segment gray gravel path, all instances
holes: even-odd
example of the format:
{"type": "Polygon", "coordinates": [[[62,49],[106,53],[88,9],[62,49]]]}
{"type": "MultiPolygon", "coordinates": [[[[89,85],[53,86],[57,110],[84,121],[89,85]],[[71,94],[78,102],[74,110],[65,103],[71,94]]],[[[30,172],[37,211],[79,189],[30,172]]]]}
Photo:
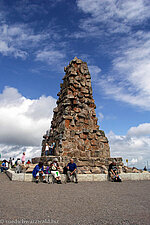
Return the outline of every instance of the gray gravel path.
{"type": "Polygon", "coordinates": [[[78,184],[69,183],[60,185],[56,184],[45,184],[41,183],[37,184],[30,182],[22,182],[10,181],[5,174],[0,174],[0,224],[52,224],[69,225],[67,224],[75,225],[79,224],[83,225],[102,224],[116,225],[120,224],[126,225],[130,224],[137,225],[150,225],[150,181],[128,181],[120,183],[102,182],[81,182],[78,184]]]}

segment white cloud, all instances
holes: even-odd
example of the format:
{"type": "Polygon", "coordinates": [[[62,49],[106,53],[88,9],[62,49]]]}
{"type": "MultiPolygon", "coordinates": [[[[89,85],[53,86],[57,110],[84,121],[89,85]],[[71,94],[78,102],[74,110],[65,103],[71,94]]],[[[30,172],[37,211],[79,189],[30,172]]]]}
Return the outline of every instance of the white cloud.
{"type": "Polygon", "coordinates": [[[60,42],[60,37],[57,32],[56,32],[51,28],[47,28],[47,30],[39,33],[35,32],[34,29],[24,24],[14,24],[8,25],[4,22],[0,27],[0,53],[4,56],[11,56],[16,58],[20,58],[24,60],[28,57],[34,56],[35,61],[40,61],[50,65],[52,70],[61,70],[61,72],[65,64],[65,59],[66,57],[64,49],[65,43],[61,41],[60,42]],[[57,43],[57,49],[56,47],[56,42],[59,38],[59,42],[57,43]],[[57,50],[58,46],[62,50],[57,50]],[[49,45],[47,44],[49,41],[49,45]]]}
{"type": "MultiPolygon", "coordinates": [[[[64,58],[64,54],[63,51],[56,49],[56,46],[64,49],[65,42],[60,40],[61,38],[60,31],[56,25],[56,21],[53,21],[53,16],[49,21],[46,27],[44,26],[40,27],[43,29],[38,30],[35,22],[33,23],[29,20],[34,17],[32,16],[38,13],[39,16],[47,15],[48,11],[45,7],[44,3],[39,4],[35,3],[31,4],[24,2],[20,4],[14,4],[13,9],[8,9],[8,6],[3,5],[4,9],[6,7],[7,11],[1,12],[0,17],[1,18],[0,25],[0,53],[4,56],[11,56],[16,58],[20,58],[25,60],[28,57],[33,57],[37,60],[47,63],[51,65],[54,63],[60,62],[60,59],[64,58]],[[14,14],[15,11],[18,16],[20,14],[22,18],[25,22],[28,19],[30,22],[28,23],[21,22],[16,20],[16,22],[9,21],[12,12],[14,14]],[[50,45],[53,46],[52,49],[48,49],[50,45]]],[[[54,7],[57,3],[61,1],[61,0],[54,1],[52,0],[49,5],[50,7],[54,7]]]]}
{"type": "MultiPolygon", "coordinates": [[[[77,5],[80,10],[87,14],[86,18],[81,20],[80,26],[81,30],[83,30],[89,34],[87,35],[97,35],[102,34],[100,30],[106,31],[107,29],[107,34],[110,33],[126,33],[130,31],[131,30],[131,26],[134,25],[139,24],[145,20],[150,17],[149,13],[150,7],[150,5],[148,1],[143,0],[139,0],[131,1],[132,0],[120,1],[122,0],[117,1],[101,0],[102,1],[96,0],[77,0],[77,5]]],[[[86,35],[80,31],[78,37],[82,37],[86,35]]]]}
{"type": "Polygon", "coordinates": [[[102,20],[107,20],[105,19],[111,18],[115,16],[126,19],[127,17],[129,21],[130,20],[133,20],[141,18],[140,20],[142,20],[148,17],[149,17],[148,10],[148,4],[146,4],[146,1],[142,0],[136,0],[132,1],[130,0],[122,1],[118,1],[100,0],[102,1],[96,0],[77,0],[77,4],[79,8],[83,10],[86,13],[90,13],[94,18],[94,16],[102,20]],[[101,15],[100,13],[101,11],[101,15]]]}
{"type": "Polygon", "coordinates": [[[140,125],[136,127],[132,127],[129,129],[127,134],[129,135],[127,136],[133,136],[137,137],[150,136],[150,123],[143,123],[145,124],[140,124],[140,125]]]}
{"type": "Polygon", "coordinates": [[[88,66],[91,76],[92,81],[97,81],[99,77],[99,75],[101,71],[101,69],[97,66],[93,65],[89,65],[91,66],[88,66]]]}
{"type": "Polygon", "coordinates": [[[66,56],[65,53],[64,54],[61,50],[57,50],[53,48],[51,49],[47,49],[47,48],[43,50],[37,52],[36,56],[36,60],[39,61],[47,62],[50,66],[51,65],[55,64],[54,67],[58,67],[59,66],[58,64],[64,65],[64,60],[66,56]]]}
{"type": "Polygon", "coordinates": [[[98,118],[100,122],[104,119],[104,115],[100,112],[98,114],[98,118]]]}
{"type": "Polygon", "coordinates": [[[46,97],[47,96],[42,96],[38,99],[28,99],[21,95],[18,90],[14,88],[6,87],[0,95],[0,142],[1,150],[3,155],[7,155],[10,153],[5,150],[10,149],[14,152],[16,151],[20,152],[24,148],[30,150],[30,153],[34,155],[31,149],[36,149],[36,151],[40,151],[41,147],[40,148],[42,137],[46,130],[50,128],[50,123],[53,113],[53,109],[55,106],[56,99],[50,96],[46,97]],[[6,148],[7,145],[7,149],[6,148]]]}
{"type": "Polygon", "coordinates": [[[11,55],[17,58],[19,57],[23,59],[24,59],[28,56],[28,52],[29,48],[34,47],[36,47],[38,43],[47,38],[48,35],[46,34],[34,34],[34,31],[26,25],[22,24],[16,24],[18,25],[12,24],[14,25],[8,25],[3,23],[0,27],[0,53],[6,56],[11,55]]]}
{"type": "Polygon", "coordinates": [[[112,132],[112,131],[107,135],[109,140],[109,142],[111,149],[111,156],[114,157],[119,157],[119,156],[123,157],[124,161],[124,163],[127,158],[129,161],[129,165],[132,166],[136,166],[139,168],[143,168],[146,164],[148,160],[150,163],[150,132],[146,129],[150,127],[150,124],[146,123],[148,124],[140,124],[139,126],[130,128],[126,135],[117,135],[112,132]]]}
{"type": "Polygon", "coordinates": [[[113,46],[106,46],[105,50],[109,55],[112,54],[112,65],[109,69],[108,74],[104,74],[101,70],[101,77],[96,76],[94,78],[96,82],[103,90],[106,95],[107,96],[118,101],[122,101],[149,111],[150,109],[150,64],[149,60],[150,56],[150,33],[147,28],[144,31],[144,26],[149,22],[147,22],[150,17],[149,10],[150,12],[150,5],[149,1],[141,0],[129,1],[131,0],[123,1],[112,1],[104,0],[100,1],[96,0],[78,0],[77,5],[87,16],[80,21],[80,29],[79,33],[85,37],[88,32],[88,37],[93,36],[99,37],[101,34],[105,39],[105,37],[109,38],[109,43],[113,42],[113,46]],[[114,37],[114,33],[118,33],[118,38],[114,37]],[[125,35],[120,36],[121,32],[125,35]]]}
{"type": "Polygon", "coordinates": [[[111,71],[109,75],[102,76],[99,80],[99,84],[103,89],[106,94],[107,95],[116,100],[126,102],[132,105],[137,106],[145,110],[150,110],[150,64],[149,60],[150,54],[150,33],[146,32],[136,32],[135,34],[131,35],[131,37],[127,39],[129,41],[118,51],[118,55],[113,61],[113,66],[111,71]]]}
{"type": "Polygon", "coordinates": [[[12,145],[6,145],[0,144],[0,150],[2,157],[2,159],[9,159],[11,157],[17,159],[17,158],[21,158],[23,152],[27,153],[26,154],[26,160],[30,159],[30,161],[33,157],[37,157],[41,155],[41,147],[39,146],[40,147],[32,146],[28,146],[12,145]]]}

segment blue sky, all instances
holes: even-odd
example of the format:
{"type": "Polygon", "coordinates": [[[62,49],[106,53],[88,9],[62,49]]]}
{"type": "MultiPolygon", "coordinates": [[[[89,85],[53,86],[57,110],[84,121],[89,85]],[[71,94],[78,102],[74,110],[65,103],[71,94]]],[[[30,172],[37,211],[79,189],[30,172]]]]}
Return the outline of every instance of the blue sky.
{"type": "Polygon", "coordinates": [[[87,62],[92,78],[93,95],[97,106],[96,112],[101,129],[103,129],[109,138],[112,156],[122,156],[124,160],[128,157],[130,166],[143,167],[150,158],[150,67],[150,4],[148,0],[129,0],[123,1],[119,0],[113,1],[101,0],[6,0],[0,0],[0,7],[0,116],[0,150],[3,157],[14,156],[18,156],[25,150],[29,158],[40,154],[42,135],[49,128],[52,115],[52,111],[56,101],[62,79],[64,75],[63,68],[76,56],[87,62]]]}

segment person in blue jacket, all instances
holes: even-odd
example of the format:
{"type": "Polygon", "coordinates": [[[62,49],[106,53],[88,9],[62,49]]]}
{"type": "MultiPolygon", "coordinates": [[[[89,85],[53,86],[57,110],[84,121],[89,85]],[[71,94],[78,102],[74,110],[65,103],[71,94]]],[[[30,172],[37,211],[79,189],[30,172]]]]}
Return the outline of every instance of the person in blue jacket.
{"type": "Polygon", "coordinates": [[[40,163],[34,167],[36,168],[34,168],[32,174],[35,179],[36,179],[36,183],[38,183],[39,179],[39,177],[42,177],[43,182],[46,183],[44,170],[43,163],[42,162],[38,162],[40,163]]]}
{"type": "Polygon", "coordinates": [[[3,161],[1,167],[1,172],[4,173],[2,172],[8,170],[8,166],[7,168],[6,163],[8,161],[4,160],[3,161]]]}
{"type": "Polygon", "coordinates": [[[67,169],[67,175],[66,173],[67,177],[67,182],[71,182],[71,176],[74,176],[75,178],[75,183],[78,183],[77,174],[77,166],[75,162],[74,164],[74,161],[71,157],[70,162],[69,164],[68,162],[67,169]]]}

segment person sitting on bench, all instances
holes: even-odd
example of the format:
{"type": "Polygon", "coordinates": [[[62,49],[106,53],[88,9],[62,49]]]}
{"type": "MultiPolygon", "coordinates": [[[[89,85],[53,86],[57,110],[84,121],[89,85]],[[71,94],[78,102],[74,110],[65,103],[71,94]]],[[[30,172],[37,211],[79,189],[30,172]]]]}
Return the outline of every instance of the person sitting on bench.
{"type": "Polygon", "coordinates": [[[43,163],[42,162],[38,162],[40,163],[34,167],[36,168],[34,168],[32,174],[35,179],[36,179],[36,183],[40,182],[39,181],[39,177],[41,177],[43,181],[43,183],[46,183],[44,170],[43,163]]]}
{"type": "Polygon", "coordinates": [[[48,163],[48,165],[46,169],[47,179],[48,184],[50,184],[50,178],[52,174],[51,175],[51,170],[50,163],[48,163]]]}
{"type": "Polygon", "coordinates": [[[73,159],[71,157],[70,162],[71,163],[68,163],[67,167],[68,171],[67,169],[67,175],[66,173],[67,177],[67,182],[71,182],[71,176],[74,176],[75,178],[75,183],[78,183],[77,176],[77,165],[75,164],[73,159]]]}
{"type": "Polygon", "coordinates": [[[57,184],[61,184],[61,177],[59,171],[60,167],[59,169],[58,159],[56,158],[55,157],[53,161],[50,165],[50,169],[51,173],[54,177],[57,183],[57,184]]]}
{"type": "Polygon", "coordinates": [[[22,171],[22,164],[20,158],[17,158],[16,163],[15,173],[21,173],[22,171]]]}
{"type": "Polygon", "coordinates": [[[119,175],[118,174],[118,170],[116,165],[116,161],[114,159],[113,162],[109,165],[108,172],[109,180],[112,181],[117,182],[121,182],[121,179],[119,175]]]}
{"type": "Polygon", "coordinates": [[[1,167],[1,173],[4,173],[2,172],[8,170],[8,168],[6,164],[7,161],[5,160],[3,160],[1,167]]]}

